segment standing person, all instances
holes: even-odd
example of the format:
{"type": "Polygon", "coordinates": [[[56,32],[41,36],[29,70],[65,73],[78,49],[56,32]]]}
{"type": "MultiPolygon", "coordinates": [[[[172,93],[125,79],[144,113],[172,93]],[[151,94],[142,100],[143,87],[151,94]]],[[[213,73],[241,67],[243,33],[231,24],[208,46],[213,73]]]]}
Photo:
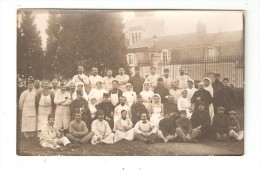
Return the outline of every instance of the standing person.
{"type": "Polygon", "coordinates": [[[182,90],[178,89],[178,83],[177,82],[173,82],[172,86],[173,88],[169,90],[169,94],[173,96],[174,98],[174,102],[176,105],[179,98],[180,97],[181,97],[182,90]]]}
{"type": "Polygon", "coordinates": [[[84,89],[86,89],[84,87],[84,83],[80,82],[76,83],[76,89],[77,90],[73,93],[72,98],[74,101],[77,97],[77,92],[75,92],[78,90],[82,92],[83,96],[82,96],[87,102],[88,100],[88,96],[84,89]]]}
{"type": "Polygon", "coordinates": [[[97,102],[96,98],[92,97],[92,99],[91,97],[88,103],[88,105],[90,112],[90,120],[89,124],[91,125],[94,119],[95,121],[96,117],[96,114],[97,110],[96,105],[97,107],[97,102]]]}
{"type": "Polygon", "coordinates": [[[188,86],[187,82],[190,78],[189,76],[184,74],[185,71],[183,67],[180,67],[179,70],[180,75],[176,76],[175,80],[178,84],[178,88],[180,89],[184,89],[188,88],[188,86]]]}
{"type": "Polygon", "coordinates": [[[149,105],[147,110],[148,110],[151,123],[153,124],[151,125],[158,127],[159,123],[159,121],[163,118],[164,114],[164,107],[162,103],[161,102],[161,98],[159,94],[154,94],[152,99],[152,103],[149,105]]]}
{"type": "Polygon", "coordinates": [[[72,81],[73,82],[76,84],[80,82],[83,83],[85,88],[84,87],[85,92],[89,92],[89,80],[88,76],[84,74],[84,67],[81,65],[79,65],[78,68],[78,74],[73,76],[72,81]]]}
{"type": "Polygon", "coordinates": [[[156,74],[156,68],[152,66],[150,69],[150,74],[146,79],[145,81],[150,83],[151,89],[153,92],[157,84],[157,79],[158,81],[159,76],[160,75],[156,74]]]}
{"type": "Polygon", "coordinates": [[[125,72],[124,68],[119,68],[119,76],[118,74],[115,78],[115,80],[117,80],[119,85],[119,89],[123,91],[123,93],[126,89],[125,85],[127,84],[129,80],[129,76],[123,73],[125,72]]]}
{"type": "Polygon", "coordinates": [[[199,102],[198,105],[198,110],[194,111],[194,112],[191,117],[191,120],[193,128],[196,128],[198,131],[199,132],[198,137],[203,138],[209,138],[211,134],[210,135],[211,129],[211,120],[209,114],[207,110],[205,110],[205,103],[203,102],[199,102]]]}
{"type": "MultiPolygon", "coordinates": [[[[210,93],[212,97],[212,102],[213,102],[213,95],[214,93],[213,88],[211,84],[211,79],[207,77],[203,79],[204,83],[204,89],[210,92],[210,93]]],[[[209,105],[209,114],[211,119],[211,123],[212,123],[214,115],[214,110],[213,103],[212,103],[209,105]]]]}
{"type": "Polygon", "coordinates": [[[141,93],[139,92],[141,92],[143,88],[143,84],[145,80],[144,78],[140,76],[140,67],[135,67],[135,75],[130,78],[129,83],[132,84],[133,88],[133,91],[135,91],[137,95],[141,93]]]}
{"type": "Polygon", "coordinates": [[[215,109],[217,106],[216,100],[216,96],[218,96],[219,92],[219,90],[223,88],[224,86],[222,82],[220,80],[220,74],[216,73],[215,75],[214,73],[214,77],[215,81],[212,83],[213,91],[214,91],[213,98],[213,103],[215,109]]]}
{"type": "Polygon", "coordinates": [[[164,116],[164,118],[160,120],[159,125],[158,137],[161,138],[166,144],[168,141],[172,141],[178,136],[175,136],[176,125],[175,121],[171,118],[170,119],[170,115],[169,113],[165,113],[164,116]]]}
{"type": "Polygon", "coordinates": [[[74,119],[71,123],[70,121],[69,131],[70,132],[66,134],[66,136],[72,143],[81,144],[86,144],[89,140],[90,142],[91,137],[93,136],[93,132],[90,132],[90,131],[87,127],[85,122],[81,120],[82,116],[82,114],[78,108],[77,111],[73,113],[74,117],[74,119]]]}
{"type": "Polygon", "coordinates": [[[135,103],[137,99],[136,92],[133,91],[133,86],[129,83],[127,83],[126,86],[126,90],[127,91],[123,92],[123,96],[127,97],[126,98],[127,104],[131,107],[133,103],[135,103]]]}
{"type": "Polygon", "coordinates": [[[237,102],[237,98],[235,92],[233,88],[229,87],[229,80],[228,78],[224,78],[223,80],[224,88],[220,89],[218,95],[217,97],[216,95],[216,102],[218,106],[221,106],[225,108],[225,115],[227,115],[229,111],[231,111],[234,106],[235,106],[237,102]]]}
{"type": "Polygon", "coordinates": [[[89,91],[90,91],[96,87],[96,83],[98,82],[102,82],[103,84],[103,78],[102,77],[98,75],[98,68],[96,67],[92,67],[92,74],[89,78],[90,86],[89,91]]]}
{"type": "Polygon", "coordinates": [[[40,93],[40,92],[42,89],[40,82],[40,80],[35,80],[34,82],[34,86],[33,90],[37,91],[36,92],[36,93],[40,93]]]}
{"type": "Polygon", "coordinates": [[[91,143],[94,145],[101,142],[104,143],[108,144],[112,144],[114,143],[113,139],[114,137],[114,133],[112,133],[112,131],[107,121],[105,120],[104,119],[104,112],[99,110],[97,112],[97,118],[99,119],[94,120],[91,126],[92,130],[92,131],[94,134],[91,140],[91,143]]]}
{"type": "Polygon", "coordinates": [[[83,96],[83,94],[84,92],[80,90],[76,90],[77,98],[72,101],[71,106],[71,113],[76,113],[76,110],[80,110],[82,114],[82,119],[86,124],[89,130],[91,127],[91,118],[90,111],[88,106],[88,102],[83,96]]]}
{"type": "Polygon", "coordinates": [[[141,119],[141,114],[143,113],[147,113],[148,115],[148,112],[145,106],[144,104],[143,106],[143,100],[141,95],[138,95],[137,98],[137,102],[132,105],[131,107],[132,121],[134,126],[138,121],[142,120],[141,119]]]}
{"type": "Polygon", "coordinates": [[[169,95],[168,98],[168,103],[167,101],[164,105],[164,114],[168,113],[169,115],[170,113],[170,117],[175,121],[179,118],[179,113],[178,108],[176,103],[175,105],[174,97],[171,95],[169,95]]]}
{"type": "Polygon", "coordinates": [[[57,149],[61,147],[62,145],[66,147],[68,146],[68,148],[71,144],[67,137],[66,137],[56,128],[54,124],[55,120],[55,115],[53,114],[49,114],[48,117],[48,122],[45,126],[41,133],[40,140],[40,145],[43,147],[45,147],[53,149],[57,149]]]}
{"type": "Polygon", "coordinates": [[[155,143],[154,141],[157,136],[158,128],[153,126],[151,122],[147,120],[147,115],[146,113],[142,113],[141,116],[141,120],[137,122],[135,126],[134,127],[134,137],[139,139],[139,140],[144,142],[147,143],[155,143]]]}
{"type": "Polygon", "coordinates": [[[169,69],[164,69],[163,81],[164,87],[168,89],[169,91],[172,87],[172,83],[174,82],[172,77],[169,77],[169,69]]]}
{"type": "Polygon", "coordinates": [[[225,108],[221,107],[218,107],[217,109],[217,113],[218,114],[214,115],[212,126],[214,132],[216,136],[216,139],[219,141],[225,141],[227,139],[227,135],[229,127],[228,126],[228,118],[224,113],[225,108]]]}
{"type": "Polygon", "coordinates": [[[125,139],[129,141],[132,141],[134,137],[134,129],[131,127],[133,126],[132,122],[130,118],[127,118],[127,112],[126,110],[122,110],[121,113],[121,118],[117,120],[117,122],[115,124],[115,132],[114,141],[115,143],[123,139],[125,139]]]}
{"type": "Polygon", "coordinates": [[[89,94],[89,98],[95,98],[97,100],[97,104],[101,103],[103,98],[103,93],[107,93],[108,92],[107,90],[103,88],[103,85],[101,81],[97,81],[96,83],[96,87],[91,90],[89,94]]]}
{"type": "Polygon", "coordinates": [[[112,82],[114,79],[114,77],[112,77],[112,71],[113,70],[109,69],[106,71],[106,75],[108,76],[103,77],[104,84],[104,88],[109,92],[111,89],[112,91],[113,85],[112,87],[112,82]]]}
{"type": "MultiPolygon", "coordinates": [[[[37,116],[37,128],[38,132],[39,132],[44,129],[44,128],[48,122],[48,115],[52,113],[54,114],[55,112],[55,106],[56,106],[54,102],[54,96],[53,92],[50,91],[48,87],[49,87],[49,81],[47,80],[43,80],[42,85],[43,86],[43,90],[39,93],[36,96],[36,106],[38,115],[37,116]]],[[[40,135],[40,134],[41,133],[37,134],[40,135]]]]}
{"type": "Polygon", "coordinates": [[[193,111],[191,103],[191,98],[190,100],[187,96],[187,90],[182,90],[182,95],[178,100],[178,105],[177,103],[178,109],[179,111],[184,110],[185,110],[187,114],[187,118],[190,119],[192,115],[193,111]]]}
{"type": "Polygon", "coordinates": [[[52,84],[52,89],[51,90],[54,94],[55,96],[60,90],[58,84],[59,83],[57,79],[53,79],[52,84]]]}
{"type": "Polygon", "coordinates": [[[67,130],[69,129],[69,124],[71,119],[71,115],[70,106],[72,102],[72,99],[70,94],[66,92],[66,87],[64,83],[61,83],[61,88],[59,92],[55,95],[54,102],[56,104],[55,117],[55,127],[59,129],[63,129],[63,128],[67,130]]]}
{"type": "MultiPolygon", "coordinates": [[[[126,104],[126,97],[122,96],[120,99],[120,104],[115,107],[114,114],[114,123],[118,122],[117,121],[121,116],[121,112],[122,110],[126,110],[128,114],[127,113],[127,117],[131,119],[131,111],[130,107],[126,104]]],[[[115,126],[114,127],[115,129],[115,126]]]]}
{"type": "Polygon", "coordinates": [[[152,98],[154,94],[154,93],[151,89],[150,83],[148,82],[144,82],[143,87],[143,91],[139,94],[142,96],[143,100],[143,101],[144,106],[145,104],[146,110],[151,103],[152,99],[152,98]]]}
{"type": "Polygon", "coordinates": [[[102,110],[104,113],[104,119],[108,122],[111,129],[115,128],[114,127],[114,118],[113,118],[115,106],[110,102],[109,97],[109,93],[104,93],[103,96],[103,101],[96,106],[97,110],[102,110]]]}
{"type": "Polygon", "coordinates": [[[111,102],[115,107],[119,102],[119,98],[122,97],[123,91],[119,89],[118,88],[118,82],[117,80],[113,80],[112,82],[112,86],[113,86],[112,90],[109,91],[110,95],[111,102]]]}
{"type": "Polygon", "coordinates": [[[242,141],[244,138],[244,132],[241,130],[239,122],[236,117],[237,113],[238,112],[232,111],[231,111],[227,114],[229,114],[228,121],[229,135],[231,138],[231,139],[239,141],[242,141]]]}
{"type": "Polygon", "coordinates": [[[180,119],[179,117],[176,121],[177,128],[176,129],[176,133],[180,141],[187,142],[196,142],[196,138],[199,132],[198,131],[195,127],[195,129],[192,129],[192,125],[191,120],[187,118],[187,114],[185,110],[181,110],[183,111],[180,111],[180,119]]]}
{"type": "Polygon", "coordinates": [[[212,97],[209,91],[205,90],[204,87],[204,82],[200,82],[198,85],[198,89],[194,94],[191,100],[191,102],[195,105],[195,109],[192,110],[196,111],[198,108],[198,102],[204,102],[205,104],[205,110],[209,112],[209,105],[212,104],[212,97]]]}
{"type": "Polygon", "coordinates": [[[33,84],[32,82],[28,82],[28,89],[22,92],[20,96],[19,103],[19,114],[20,114],[22,118],[21,131],[24,135],[25,138],[29,138],[34,136],[36,131],[36,107],[35,103],[36,99],[36,91],[33,90],[33,84]]]}
{"type": "Polygon", "coordinates": [[[157,81],[157,85],[154,90],[154,93],[156,93],[160,95],[161,99],[161,101],[163,104],[167,101],[166,96],[170,95],[169,94],[169,92],[168,88],[164,87],[163,80],[163,78],[158,78],[157,81]]]}
{"type": "Polygon", "coordinates": [[[188,88],[186,89],[188,93],[187,96],[187,97],[191,99],[193,96],[196,90],[197,92],[197,90],[194,86],[194,81],[191,79],[190,78],[187,82],[188,84],[188,88]]]}

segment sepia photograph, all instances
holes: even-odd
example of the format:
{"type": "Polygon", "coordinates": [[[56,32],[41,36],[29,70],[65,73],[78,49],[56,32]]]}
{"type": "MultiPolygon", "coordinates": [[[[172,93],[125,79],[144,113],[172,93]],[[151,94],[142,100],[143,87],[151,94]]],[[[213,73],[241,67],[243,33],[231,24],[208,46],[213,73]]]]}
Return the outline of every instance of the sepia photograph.
{"type": "Polygon", "coordinates": [[[82,9],[53,9],[21,8],[17,11],[17,57],[17,94],[16,155],[21,156],[198,156],[244,156],[244,126],[244,99],[245,77],[245,41],[244,34],[245,10],[170,10],[82,9]]]}

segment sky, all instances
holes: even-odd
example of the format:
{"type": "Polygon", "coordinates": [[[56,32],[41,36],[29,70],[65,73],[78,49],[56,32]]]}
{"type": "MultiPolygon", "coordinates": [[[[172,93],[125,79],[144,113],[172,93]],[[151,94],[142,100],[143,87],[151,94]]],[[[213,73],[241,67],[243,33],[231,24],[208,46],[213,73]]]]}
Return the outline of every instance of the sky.
{"type": "MultiPolygon", "coordinates": [[[[240,11],[203,11],[173,10],[171,11],[165,10],[163,11],[154,11],[154,17],[164,19],[165,23],[165,35],[174,35],[187,33],[191,33],[196,31],[196,22],[200,21],[206,24],[207,28],[207,33],[215,33],[220,31],[224,32],[240,30],[243,30],[243,13],[240,11]]],[[[47,27],[48,11],[44,10],[38,11],[40,10],[35,10],[34,13],[36,17],[35,22],[38,28],[41,33],[43,48],[45,48],[46,44],[47,36],[45,31],[47,27]]],[[[123,11],[122,14],[123,18],[123,22],[126,23],[126,22],[134,19],[135,15],[133,11],[123,11]]]]}

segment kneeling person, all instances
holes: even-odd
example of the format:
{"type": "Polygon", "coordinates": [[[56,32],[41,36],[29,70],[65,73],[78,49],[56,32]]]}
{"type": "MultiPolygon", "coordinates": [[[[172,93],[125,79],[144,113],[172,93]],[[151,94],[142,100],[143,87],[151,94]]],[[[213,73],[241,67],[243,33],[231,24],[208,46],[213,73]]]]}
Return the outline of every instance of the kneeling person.
{"type": "Polygon", "coordinates": [[[157,137],[157,133],[158,129],[156,127],[152,126],[152,124],[151,122],[147,120],[147,115],[146,113],[142,113],[141,118],[142,119],[138,122],[136,124],[134,128],[134,132],[135,137],[144,142],[149,143],[154,143],[154,139],[157,137]]]}
{"type": "Polygon", "coordinates": [[[91,143],[94,145],[101,142],[109,144],[113,144],[114,143],[113,139],[114,137],[114,133],[112,133],[111,129],[107,121],[105,120],[104,119],[104,112],[98,109],[97,114],[98,119],[94,120],[91,126],[94,134],[92,138],[91,143]]]}
{"type": "Polygon", "coordinates": [[[117,120],[116,124],[115,125],[115,133],[114,142],[121,141],[119,140],[125,139],[129,141],[132,141],[134,137],[134,131],[132,127],[133,125],[131,119],[126,117],[127,113],[127,111],[126,110],[122,110],[121,113],[121,118],[117,120]]]}
{"type": "Polygon", "coordinates": [[[187,115],[186,110],[181,110],[180,113],[180,119],[179,117],[176,121],[177,128],[176,129],[176,133],[180,140],[180,141],[187,142],[196,142],[196,138],[199,132],[198,131],[195,127],[195,129],[192,129],[192,125],[191,120],[187,118],[187,115]]]}
{"type": "Polygon", "coordinates": [[[60,148],[62,144],[64,147],[69,146],[70,142],[67,137],[63,136],[63,134],[57,130],[54,126],[55,119],[55,115],[53,114],[49,114],[48,117],[48,123],[45,127],[41,132],[40,141],[40,143],[42,147],[46,147],[54,149],[60,148]]]}
{"type": "Polygon", "coordinates": [[[239,122],[236,117],[237,113],[238,112],[232,111],[229,112],[228,124],[229,132],[229,136],[232,137],[230,138],[238,141],[242,141],[244,137],[244,132],[241,130],[239,122]]]}
{"type": "Polygon", "coordinates": [[[160,138],[165,142],[171,141],[175,139],[177,136],[175,135],[176,125],[174,119],[170,118],[170,113],[165,113],[164,117],[161,121],[160,119],[159,126],[158,137],[160,138]]]}
{"type": "Polygon", "coordinates": [[[81,120],[82,116],[80,109],[76,109],[75,118],[71,123],[70,121],[69,131],[70,132],[66,135],[69,140],[73,143],[85,144],[90,140],[93,135],[93,132],[89,132],[88,128],[87,127],[85,122],[81,120]]]}

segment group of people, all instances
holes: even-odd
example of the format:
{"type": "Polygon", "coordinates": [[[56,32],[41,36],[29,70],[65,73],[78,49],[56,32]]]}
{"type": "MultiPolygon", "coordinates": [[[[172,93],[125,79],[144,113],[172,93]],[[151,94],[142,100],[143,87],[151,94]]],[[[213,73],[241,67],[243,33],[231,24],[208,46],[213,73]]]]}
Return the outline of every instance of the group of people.
{"type": "Polygon", "coordinates": [[[197,139],[206,139],[214,137],[218,140],[225,141],[229,138],[240,141],[243,140],[243,132],[236,117],[236,112],[232,110],[236,103],[236,95],[233,88],[229,87],[229,78],[224,78],[222,83],[219,79],[220,75],[215,73],[215,82],[212,84],[210,78],[206,77],[198,84],[198,88],[194,88],[194,81],[187,75],[182,67],[179,69],[180,73],[175,79],[169,76],[169,70],[164,68],[164,75],[161,77],[157,74],[155,66],[150,68],[150,75],[146,78],[140,77],[140,68],[136,67],[134,76],[130,77],[124,73],[124,68],[119,68],[119,74],[114,78],[111,70],[107,70],[105,78],[98,75],[98,68],[92,67],[92,76],[85,75],[83,65],[78,66],[78,74],[74,76],[70,82],[54,80],[50,83],[47,79],[41,82],[38,80],[31,80],[28,82],[27,89],[21,93],[19,100],[19,109],[21,117],[21,131],[28,140],[31,137],[38,136],[43,147],[49,147],[54,149],[64,146],[72,146],[72,144],[84,144],[90,142],[94,145],[101,142],[111,144],[115,143],[123,139],[130,141],[136,138],[146,143],[154,143],[157,137],[164,142],[174,141],[191,142],[197,142],[197,139]]]}

